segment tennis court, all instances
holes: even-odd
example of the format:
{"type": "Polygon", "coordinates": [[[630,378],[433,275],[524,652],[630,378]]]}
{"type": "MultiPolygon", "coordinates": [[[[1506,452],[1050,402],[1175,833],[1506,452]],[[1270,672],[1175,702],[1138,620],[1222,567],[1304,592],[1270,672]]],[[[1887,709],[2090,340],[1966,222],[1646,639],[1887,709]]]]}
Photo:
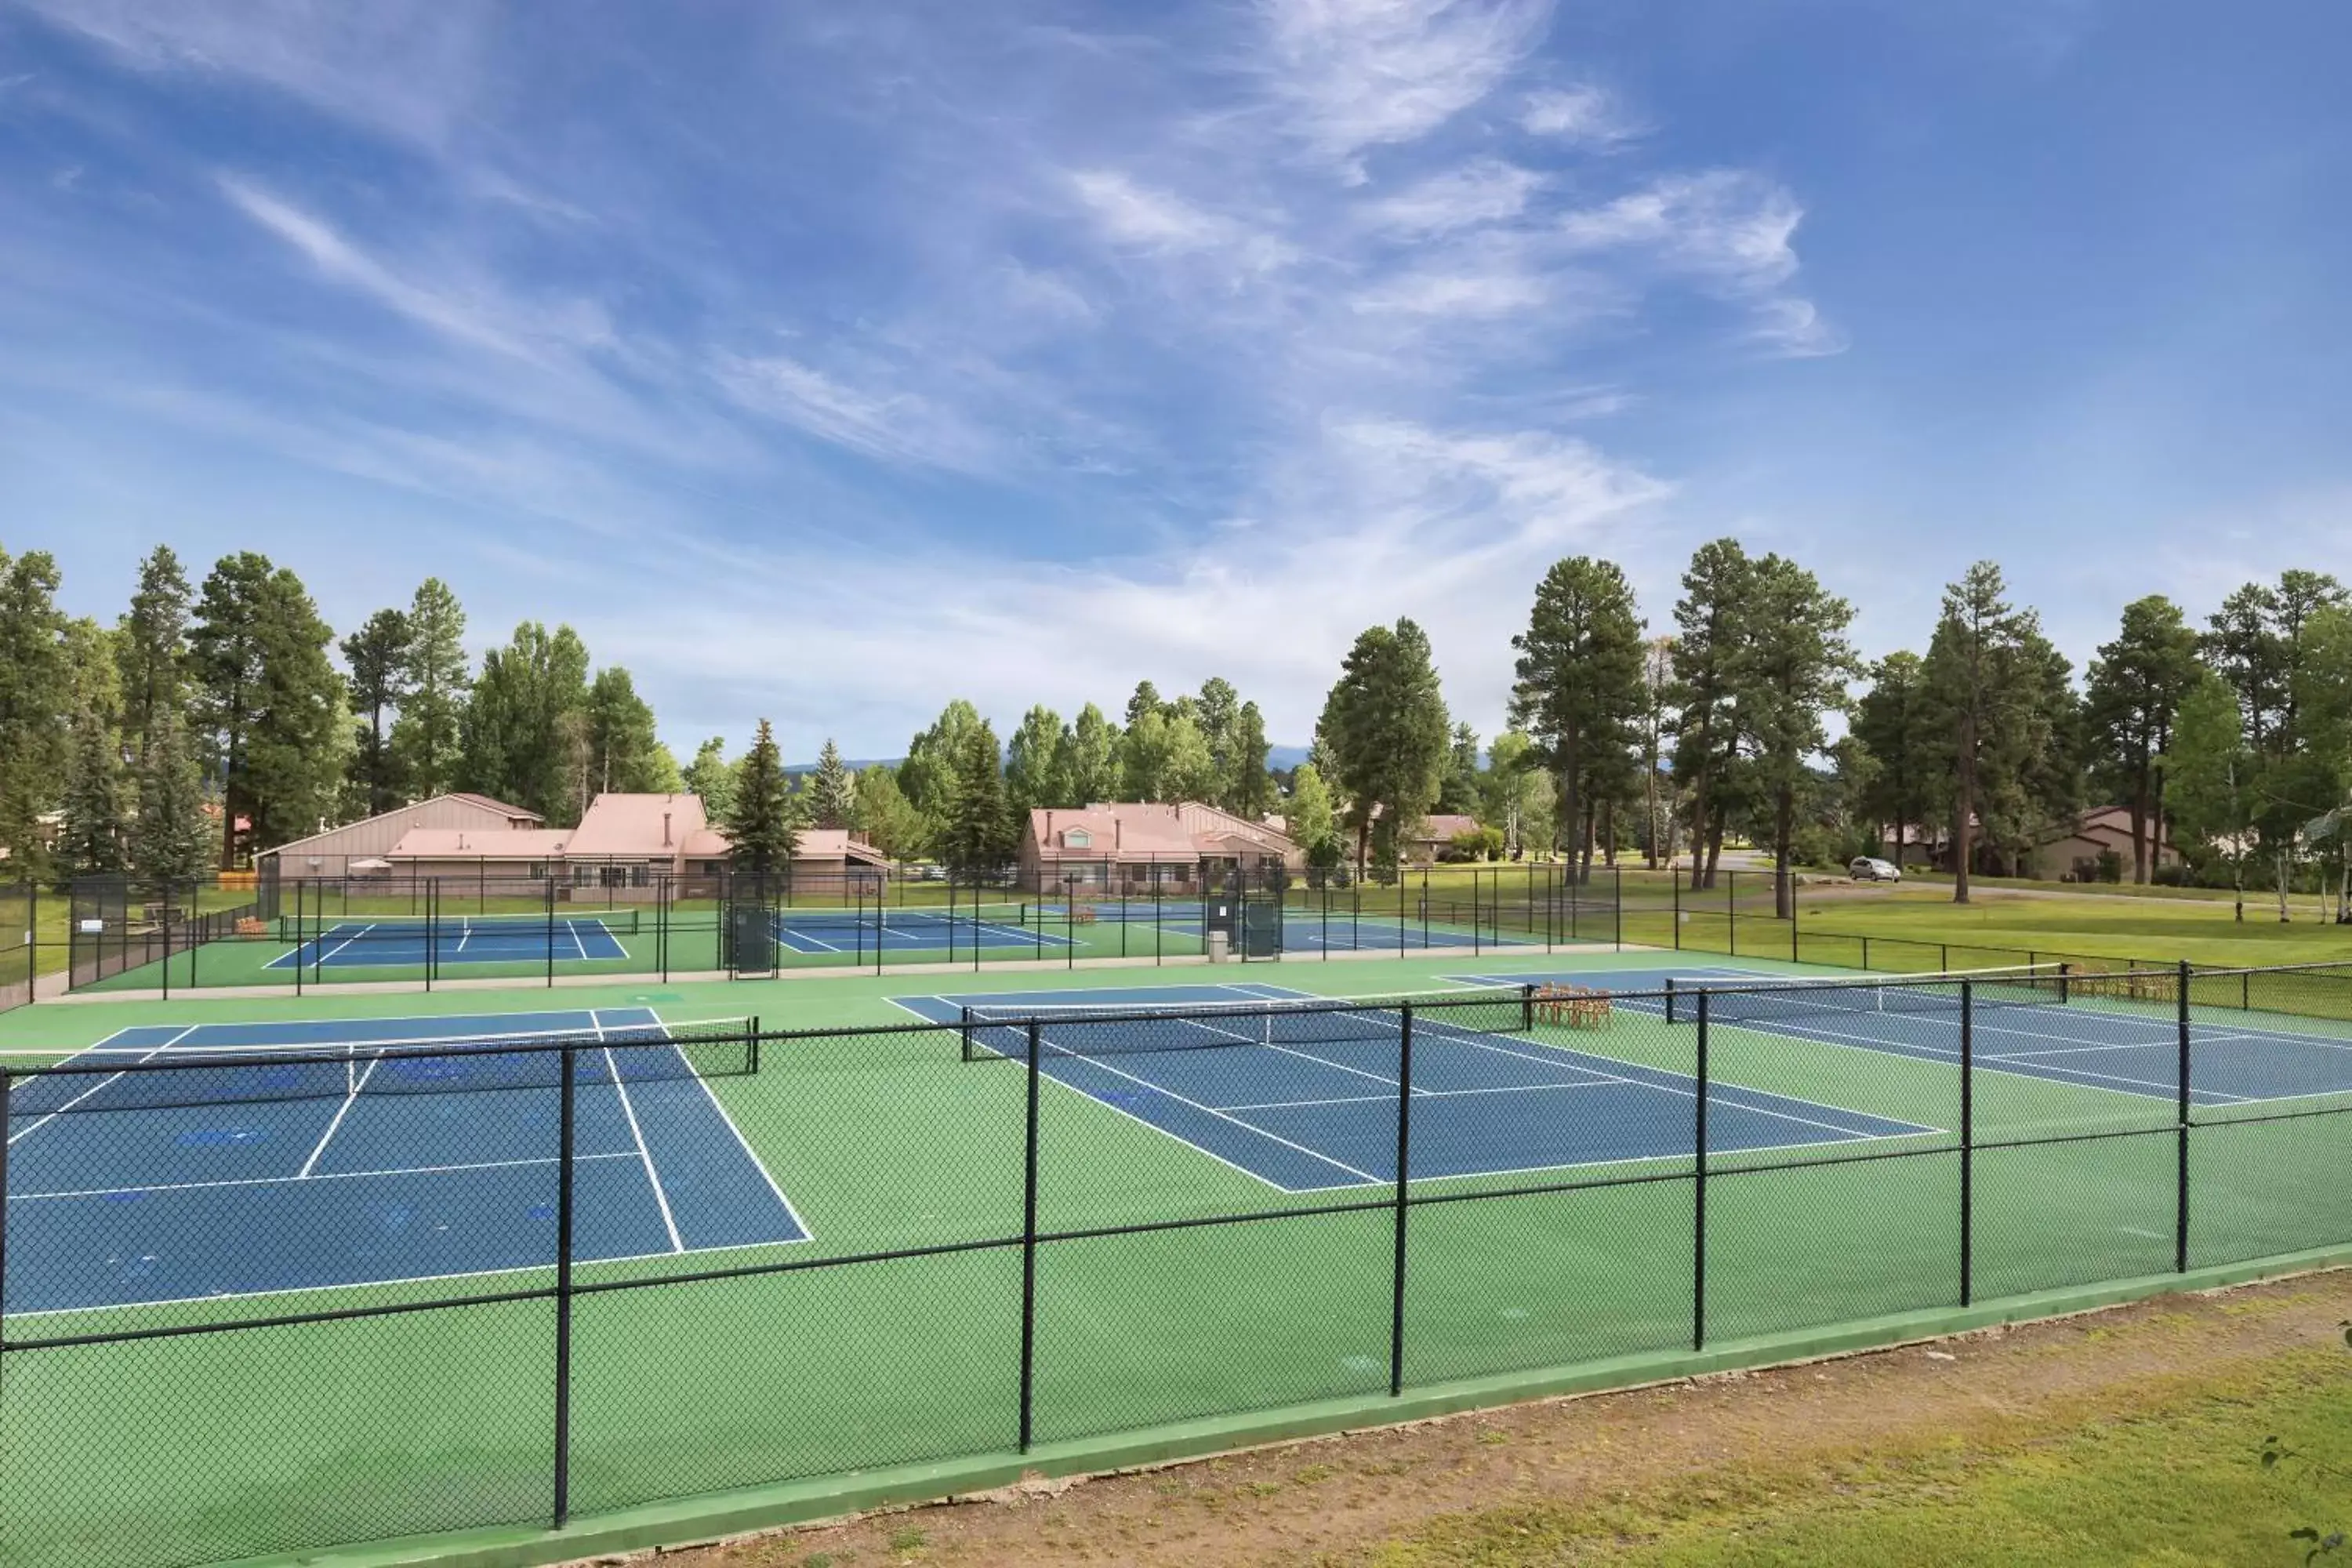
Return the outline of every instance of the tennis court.
{"type": "MultiPolygon", "coordinates": [[[[1969,1027],[1976,1067],[2060,1084],[2173,1101],[2178,1098],[2184,1058],[2180,1026],[2173,1002],[2109,993],[2095,975],[2063,985],[2041,982],[2021,995],[1994,979],[1979,989],[1969,1027]]],[[[1659,992],[1668,986],[1769,984],[1765,990],[1720,992],[1709,999],[1714,1022],[1739,1029],[1954,1065],[1961,1060],[1961,1018],[1955,994],[1905,985],[1783,986],[1788,976],[1708,966],[1687,970],[1448,977],[1463,984],[1604,984],[1613,990],[1659,992]]],[[[2247,1106],[2319,1096],[2352,1094],[2352,1029],[2251,1011],[2240,1018],[2200,1005],[2188,1030],[2190,1101],[2200,1107],[2247,1106]]],[[[1668,1002],[1654,994],[1620,1004],[1663,1017],[1668,1002]]],[[[1681,1000],[1680,1023],[1691,1024],[1692,999],[1681,1000]]]]}
{"type": "Polygon", "coordinates": [[[564,917],[554,921],[528,915],[509,918],[479,917],[432,922],[423,920],[347,920],[306,933],[297,945],[263,966],[267,969],[385,967],[490,963],[610,960],[628,956],[610,917],[564,917]]]}
{"type": "Polygon", "coordinates": [[[121,1030],[64,1063],[66,1074],[18,1080],[9,1095],[7,1308],[11,1321],[67,1310],[243,1297],[550,1267],[558,1248],[560,1054],[491,1052],[485,1046],[558,1039],[609,1042],[577,1055],[575,1258],[592,1261],[667,1256],[804,1240],[807,1230],[704,1079],[708,1066],[647,1007],[463,1016],[141,1026],[121,1030]]]}
{"type": "MultiPolygon", "coordinates": [[[[1397,1170],[1397,1111],[1402,1056],[1402,1013],[1331,1012],[1328,1001],[1272,985],[1235,984],[899,997],[897,1005],[931,1023],[967,1024],[967,1053],[1021,1062],[1029,1047],[1024,1019],[1038,1018],[1040,1068],[1055,1082],[1158,1130],[1204,1155],[1290,1194],[1393,1184],[1397,1170]],[[1285,1015],[1267,1004],[1306,1004],[1285,1015]]],[[[1412,1130],[1408,1172],[1413,1181],[1500,1174],[1684,1155],[1691,1151],[1696,1080],[1689,1075],[1550,1040],[1449,1023],[1441,1013],[1417,1019],[1412,1068],[1412,1130]]],[[[1711,1151],[1754,1152],[1933,1133],[1939,1129],[1720,1082],[1709,1091],[1711,1151]]],[[[1637,984],[1631,976],[1585,973],[1584,982],[1637,984]]]]}
{"type": "MultiPolygon", "coordinates": [[[[1541,937],[1507,936],[1486,921],[1472,922],[1454,917],[1465,911],[1444,910],[1446,918],[1426,918],[1420,913],[1367,912],[1342,905],[1328,910],[1284,906],[1281,921],[1281,950],[1294,952],[1408,952],[1429,948],[1497,948],[1541,945],[1541,937]]],[[[1171,934],[1202,942],[1210,928],[1200,902],[1188,900],[1080,905],[1079,927],[1093,923],[1155,926],[1171,934]]],[[[1045,931],[1067,929],[1069,918],[1065,905],[1048,903],[1032,907],[1028,919],[1045,931]]],[[[1233,911],[1237,923],[1267,920],[1267,905],[1244,905],[1233,911]]]]}

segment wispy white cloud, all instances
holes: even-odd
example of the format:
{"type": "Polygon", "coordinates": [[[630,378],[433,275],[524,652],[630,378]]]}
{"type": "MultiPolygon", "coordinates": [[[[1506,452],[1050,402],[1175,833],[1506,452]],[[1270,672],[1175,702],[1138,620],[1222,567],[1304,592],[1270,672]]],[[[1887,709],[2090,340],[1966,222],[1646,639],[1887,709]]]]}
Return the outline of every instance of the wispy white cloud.
{"type": "Polygon", "coordinates": [[[1314,150],[1332,159],[1348,160],[1369,148],[1416,142],[1495,90],[1539,43],[1551,10],[1550,0],[1261,0],[1267,36],[1269,89],[1289,112],[1294,132],[1314,150]]]}
{"type": "Polygon", "coordinates": [[[1480,159],[1418,183],[1393,195],[1371,200],[1362,208],[1367,224],[1373,228],[1407,237],[1424,237],[1516,218],[1527,209],[1530,196],[1545,184],[1541,174],[1495,158],[1480,159]]]}
{"type": "Polygon", "coordinates": [[[1530,134],[1570,142],[1605,144],[1622,141],[1639,133],[1639,128],[1627,117],[1615,96],[1599,87],[1587,84],[1566,89],[1547,89],[1528,95],[1518,122],[1530,134]]]}
{"type": "Polygon", "coordinates": [[[877,459],[978,473],[992,466],[987,439],[953,411],[908,388],[886,384],[854,385],[782,353],[747,356],[721,353],[712,358],[714,380],[743,408],[782,422],[815,437],[877,459]]]}

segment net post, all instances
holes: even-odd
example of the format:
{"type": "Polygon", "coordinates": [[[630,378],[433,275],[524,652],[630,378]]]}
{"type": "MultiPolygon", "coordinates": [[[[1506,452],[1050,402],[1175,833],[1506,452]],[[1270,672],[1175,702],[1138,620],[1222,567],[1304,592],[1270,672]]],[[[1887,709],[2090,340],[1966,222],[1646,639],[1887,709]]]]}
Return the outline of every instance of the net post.
{"type": "Polygon", "coordinates": [[[1973,982],[1962,981],[1960,994],[1960,1128],[1959,1304],[1965,1308],[1972,1303],[1973,1059],[1973,982]]]}
{"type": "Polygon", "coordinates": [[[1664,978],[1664,991],[1665,1020],[1670,1025],[1676,1022],[1676,1009],[1677,1000],[1675,976],[1669,973],[1664,978]]]}
{"type": "Polygon", "coordinates": [[[750,1039],[749,1064],[751,1072],[756,1076],[761,1068],[761,1028],[760,1016],[754,1015],[749,1019],[750,1039]]]}
{"type": "Polygon", "coordinates": [[[1390,1383],[1391,1397],[1401,1395],[1403,1372],[1409,1182],[1410,1116],[1413,1026],[1413,1006],[1409,1001],[1402,1005],[1396,1156],[1390,1383]]]}
{"type": "Polygon", "coordinates": [[[2241,1004],[2242,1011],[2251,1011],[2250,980],[2251,976],[2251,970],[2242,970],[2241,974],[2242,999],[2241,1004]]]}
{"type": "Polygon", "coordinates": [[[1692,1347],[1695,1353],[1704,1349],[1706,1326],[1706,1198],[1708,1132],[1709,1066],[1708,993],[1703,988],[1696,996],[1696,1023],[1694,1188],[1694,1251],[1692,1347]]]}
{"type": "Polygon", "coordinates": [[[959,1042],[961,1059],[967,1062],[975,1061],[972,1011],[971,1005],[964,1005],[959,1007],[959,1042]]]}
{"type": "Polygon", "coordinates": [[[1531,1032],[1535,1026],[1535,1003],[1536,984],[1532,982],[1523,982],[1519,988],[1521,995],[1521,1032],[1531,1032]]]}
{"type": "Polygon", "coordinates": [[[2191,1068],[2190,963],[2185,958],[2179,963],[2177,986],[2178,1081],[2177,1117],[2175,1271],[2185,1274],[2189,1267],[2190,1197],[2189,1163],[2191,1068]]]}
{"type": "Polygon", "coordinates": [[[2058,966],[2058,1000],[2063,1006],[2071,1001],[2071,984],[2072,966],[2071,962],[2062,961],[2058,966]]]}
{"type": "Polygon", "coordinates": [[[555,1414],[553,1492],[553,1526],[561,1530],[568,1521],[574,1202],[577,1047],[567,1046],[562,1048],[560,1106],[555,1373],[555,1414]]]}
{"type": "Polygon", "coordinates": [[[1032,1017],[1026,1030],[1028,1062],[1025,1116],[1022,1300],[1018,1409],[1018,1448],[1024,1454],[1031,1447],[1034,1431],[1034,1391],[1035,1318],[1041,1026],[1032,1017]]]}

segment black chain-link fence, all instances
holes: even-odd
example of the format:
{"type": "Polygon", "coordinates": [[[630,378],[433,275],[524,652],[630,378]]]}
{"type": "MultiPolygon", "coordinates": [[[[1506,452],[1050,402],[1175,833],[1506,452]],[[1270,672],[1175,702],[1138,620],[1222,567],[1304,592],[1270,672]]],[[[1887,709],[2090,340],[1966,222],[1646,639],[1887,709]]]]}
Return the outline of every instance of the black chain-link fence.
{"type": "Polygon", "coordinates": [[[2340,1177],[2352,1145],[2352,965],[2245,972],[2075,972],[1696,988],[1646,973],[1403,997],[1123,1010],[946,999],[927,1021],[896,1027],[763,1034],[755,1023],[616,1024],[523,1042],[453,1038],[214,1050],[163,1035],[10,1066],[1,1078],[0,1561],[20,1565],[192,1563],[464,1527],[523,1524],[724,1489],[1036,1446],[1326,1399],[1377,1400],[1410,1387],[1685,1347],[2352,1243],[2340,1177]]]}

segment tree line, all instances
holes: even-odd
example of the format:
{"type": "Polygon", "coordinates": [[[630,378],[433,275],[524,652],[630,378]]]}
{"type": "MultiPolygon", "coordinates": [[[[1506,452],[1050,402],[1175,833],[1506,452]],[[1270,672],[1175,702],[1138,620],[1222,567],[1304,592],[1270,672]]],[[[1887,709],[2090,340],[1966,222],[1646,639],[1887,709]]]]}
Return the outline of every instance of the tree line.
{"type": "Polygon", "coordinates": [[[16,876],[118,870],[180,881],[338,822],[456,788],[505,799],[568,826],[598,792],[693,790],[749,857],[785,864],[803,827],[852,829],[887,855],[977,871],[1010,861],[1032,811],[1110,801],[1204,801],[1252,820],[1277,816],[1316,867],[1389,876],[1421,822],[1441,812],[1478,819],[1454,854],[1564,856],[1579,877],[1630,853],[1654,867],[1686,858],[1696,886],[1715,883],[1727,840],[1769,849],[1784,911],[1794,869],[1937,841],[1965,901],[1972,875],[2021,872],[2096,798],[2126,807],[2132,854],[2100,871],[2142,883],[2165,876],[2273,889],[2283,916],[2298,887],[2352,902],[2352,600],[2332,574],[2295,569],[2231,592],[2200,625],[2162,595],[2135,599],[2079,675],[1988,561],[1947,587],[1925,647],[1864,661],[1849,639],[1853,610],[1798,562],[1722,538],[1694,552],[1661,627],[1651,627],[1622,568],[1588,555],[1558,561],[1536,585],[1516,653],[1506,730],[1487,742],[1449,714],[1430,639],[1409,617],[1359,635],[1326,699],[1305,763],[1276,771],[1261,709],[1221,677],[1170,699],[1146,679],[1114,718],[1090,701],[1071,719],[1034,705],[1004,741],[971,701],[952,700],[895,763],[851,769],[829,739],[813,770],[787,770],[767,721],[741,758],[712,738],[679,768],[625,668],[597,667],[572,627],[527,622],[474,663],[457,596],[436,578],[337,639],[296,574],[251,552],[226,555],[196,584],[167,547],[151,552],[114,626],[64,616],[52,557],[0,551],[0,842],[16,876]],[[2187,854],[2186,868],[2158,866],[2167,842],[2187,854]]]}
{"type": "Polygon", "coordinates": [[[428,577],[404,606],[382,609],[339,640],[297,574],[250,551],[226,555],[196,584],[167,546],[144,558],[129,604],[111,626],[59,609],[60,572],[47,552],[0,552],[0,843],[12,878],[54,879],[116,870],[180,883],[241,864],[249,854],[411,800],[459,789],[485,794],[570,826],[599,790],[678,790],[682,779],[625,668],[594,666],[574,629],[526,621],[476,665],[465,649],[466,616],[454,593],[428,577]]]}

